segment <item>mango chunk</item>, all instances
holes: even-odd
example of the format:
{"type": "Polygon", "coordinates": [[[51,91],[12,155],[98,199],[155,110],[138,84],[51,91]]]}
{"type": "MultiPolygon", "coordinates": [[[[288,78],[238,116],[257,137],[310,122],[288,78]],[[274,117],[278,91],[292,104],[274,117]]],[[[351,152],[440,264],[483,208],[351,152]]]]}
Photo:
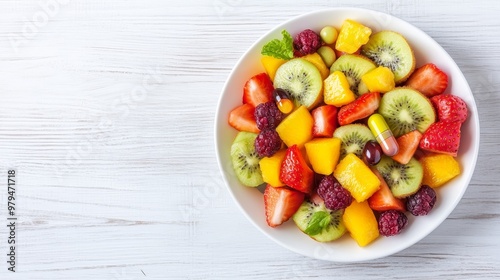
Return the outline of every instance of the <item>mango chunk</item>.
{"type": "Polygon", "coordinates": [[[261,57],[261,62],[270,78],[272,82],[273,81],[277,70],[280,66],[286,62],[287,60],[280,59],[265,55],[261,57]]]}
{"type": "Polygon", "coordinates": [[[355,53],[361,46],[367,43],[372,32],[371,29],[353,20],[345,20],[339,32],[338,38],[336,42],[335,48],[339,51],[351,54],[355,53]]]}
{"type": "Polygon", "coordinates": [[[352,238],[357,242],[359,246],[363,247],[367,245],[379,237],[378,223],[372,209],[369,206],[368,202],[363,202],[359,203],[354,200],[345,210],[343,216],[343,221],[352,238]]]}
{"type": "Polygon", "coordinates": [[[306,60],[312,63],[319,70],[323,80],[327,78],[329,76],[330,72],[330,71],[326,66],[323,60],[319,54],[317,53],[313,53],[302,57],[301,58],[306,60]]]}
{"type": "Polygon", "coordinates": [[[324,175],[328,175],[332,174],[339,160],[340,154],[341,140],[337,138],[317,138],[319,139],[314,139],[306,143],[305,146],[306,152],[313,169],[316,173],[324,175]]]}
{"type": "Polygon", "coordinates": [[[337,107],[340,107],[349,103],[350,103],[356,99],[355,94],[350,90],[350,86],[348,81],[344,73],[340,71],[335,71],[329,75],[328,78],[324,80],[324,102],[329,105],[333,105],[337,107]]]}
{"type": "Polygon", "coordinates": [[[433,188],[439,187],[446,183],[461,173],[459,164],[453,156],[444,154],[434,154],[423,157],[419,160],[422,165],[423,171],[424,174],[422,184],[427,185],[433,188]]]}
{"type": "Polygon", "coordinates": [[[286,154],[286,150],[281,150],[270,157],[265,157],[260,160],[259,164],[262,175],[263,181],[274,187],[280,187],[285,185],[280,179],[280,172],[282,163],[284,158],[286,154]]]}
{"type": "Polygon", "coordinates": [[[276,130],[281,138],[285,144],[289,147],[296,145],[300,148],[307,142],[312,139],[312,130],[314,122],[313,118],[307,108],[303,106],[302,105],[284,119],[276,128],[276,130]]]}
{"type": "Polygon", "coordinates": [[[340,161],[336,167],[334,172],[334,176],[344,188],[346,188],[357,202],[363,202],[379,189],[381,183],[377,176],[375,175],[365,163],[354,154],[348,154],[345,158],[340,161]]]}
{"type": "Polygon", "coordinates": [[[380,66],[370,71],[361,77],[362,80],[367,87],[370,92],[376,92],[385,93],[394,89],[395,87],[395,81],[393,72],[389,68],[382,66],[380,66]]]}

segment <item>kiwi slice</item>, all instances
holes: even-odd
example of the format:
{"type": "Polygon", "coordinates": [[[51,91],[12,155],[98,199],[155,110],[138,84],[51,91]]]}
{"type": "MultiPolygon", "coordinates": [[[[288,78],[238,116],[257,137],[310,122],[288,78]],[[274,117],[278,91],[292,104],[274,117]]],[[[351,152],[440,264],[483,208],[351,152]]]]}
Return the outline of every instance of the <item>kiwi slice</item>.
{"type": "Polygon", "coordinates": [[[335,71],[340,71],[344,73],[349,83],[351,91],[357,95],[361,95],[359,85],[361,81],[361,77],[368,72],[376,68],[376,64],[369,59],[360,55],[356,55],[346,54],[339,57],[333,64],[330,69],[331,73],[335,71]]]}
{"type": "Polygon", "coordinates": [[[406,164],[402,164],[395,161],[389,157],[383,156],[380,162],[375,167],[384,179],[394,196],[398,198],[404,198],[417,192],[423,179],[423,169],[421,164],[417,160],[413,158],[406,164]]]}
{"type": "Polygon", "coordinates": [[[358,95],[362,95],[369,92],[369,90],[366,84],[361,80],[358,86],[358,95]]]}
{"type": "Polygon", "coordinates": [[[339,127],[334,131],[333,137],[338,138],[342,141],[340,152],[340,159],[343,159],[347,154],[352,153],[356,154],[357,156],[361,158],[363,149],[366,143],[371,140],[376,140],[372,133],[368,127],[362,124],[350,124],[343,126],[339,127]]]}
{"type": "Polygon", "coordinates": [[[436,118],[434,109],[429,99],[419,92],[410,88],[402,87],[404,88],[398,88],[386,93],[382,97],[378,111],[385,119],[395,137],[397,137],[417,129],[419,132],[424,133],[431,124],[434,123],[436,118]]]}
{"type": "Polygon", "coordinates": [[[237,177],[242,184],[249,187],[256,187],[264,183],[259,165],[260,158],[256,152],[254,146],[254,142],[258,134],[247,132],[239,132],[232,144],[230,153],[232,162],[233,168],[237,177]]]}
{"type": "Polygon", "coordinates": [[[332,211],[326,208],[323,201],[315,201],[311,199],[306,199],[301,205],[293,217],[294,222],[301,231],[307,234],[312,238],[320,242],[328,242],[339,238],[347,231],[342,220],[343,210],[332,211]]]}
{"type": "Polygon", "coordinates": [[[361,53],[369,58],[379,66],[384,66],[390,68],[394,74],[396,83],[403,83],[411,74],[415,68],[415,57],[413,51],[407,41],[401,34],[391,31],[381,31],[371,36],[367,44],[362,47],[361,53]]]}
{"type": "Polygon", "coordinates": [[[309,109],[314,107],[322,100],[323,86],[323,80],[319,70],[310,62],[304,59],[297,58],[289,61],[280,66],[277,70],[274,79],[274,87],[286,90],[294,101],[296,107],[303,105],[309,109]]]}

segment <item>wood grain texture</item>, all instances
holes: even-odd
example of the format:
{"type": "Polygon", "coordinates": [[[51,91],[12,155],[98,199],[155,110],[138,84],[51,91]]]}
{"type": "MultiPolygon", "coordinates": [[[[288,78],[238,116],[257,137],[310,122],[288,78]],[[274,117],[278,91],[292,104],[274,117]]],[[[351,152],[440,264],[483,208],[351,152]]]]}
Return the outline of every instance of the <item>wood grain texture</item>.
{"type": "MultiPolygon", "coordinates": [[[[177,2],[154,0],[25,1],[3,0],[0,4],[0,168],[2,181],[8,168],[18,169],[18,273],[7,272],[5,262],[7,228],[2,225],[7,213],[2,205],[0,214],[0,279],[363,279],[405,278],[410,279],[500,279],[500,193],[498,189],[500,158],[498,119],[500,76],[500,6],[494,0],[432,1],[402,0],[348,1],[304,1],[186,0],[177,2]],[[357,6],[386,12],[408,21],[428,33],[450,53],[464,73],[474,93],[481,124],[481,146],[476,171],[461,203],[441,226],[419,243],[393,256],[374,261],[352,264],[337,264],[305,258],[276,245],[251,225],[237,208],[225,189],[216,164],[212,131],[216,105],[224,82],[234,64],[249,46],[269,29],[290,18],[306,12],[335,6],[357,6]],[[57,3],[46,13],[39,3],[57,3]]],[[[0,194],[4,206],[7,198],[3,190],[0,194]]]]}

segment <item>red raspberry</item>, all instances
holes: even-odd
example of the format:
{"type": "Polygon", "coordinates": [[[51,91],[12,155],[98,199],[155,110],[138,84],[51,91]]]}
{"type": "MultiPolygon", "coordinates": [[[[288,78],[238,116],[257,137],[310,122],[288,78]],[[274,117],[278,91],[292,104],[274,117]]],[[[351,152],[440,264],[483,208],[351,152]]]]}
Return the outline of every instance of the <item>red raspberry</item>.
{"type": "Polygon", "coordinates": [[[260,157],[269,157],[273,155],[280,149],[282,145],[282,141],[278,134],[275,130],[268,129],[260,132],[256,139],[254,143],[255,149],[257,153],[260,157]]]}
{"type": "Polygon", "coordinates": [[[416,193],[408,197],[406,202],[407,210],[412,214],[416,216],[420,216],[427,215],[433,207],[436,201],[436,194],[434,190],[430,187],[424,184],[416,193]]]}
{"type": "Polygon", "coordinates": [[[399,234],[404,228],[408,224],[408,219],[404,213],[396,210],[387,210],[389,211],[382,212],[379,217],[378,226],[380,234],[384,236],[391,236],[399,234]]]}
{"type": "Polygon", "coordinates": [[[294,44],[294,49],[304,55],[311,54],[317,51],[321,46],[321,39],[319,35],[312,30],[311,29],[307,29],[297,34],[297,35],[294,39],[293,46],[294,44]]]}
{"type": "Polygon", "coordinates": [[[274,101],[270,101],[268,102],[259,104],[256,108],[254,115],[256,120],[257,126],[260,130],[270,129],[274,129],[277,127],[284,117],[283,113],[279,109],[274,101]]]}
{"type": "Polygon", "coordinates": [[[351,204],[352,200],[352,196],[350,195],[349,191],[342,187],[340,183],[332,176],[325,176],[320,182],[318,186],[317,192],[319,196],[323,199],[327,208],[331,210],[338,210],[343,209],[347,207],[351,204]]]}

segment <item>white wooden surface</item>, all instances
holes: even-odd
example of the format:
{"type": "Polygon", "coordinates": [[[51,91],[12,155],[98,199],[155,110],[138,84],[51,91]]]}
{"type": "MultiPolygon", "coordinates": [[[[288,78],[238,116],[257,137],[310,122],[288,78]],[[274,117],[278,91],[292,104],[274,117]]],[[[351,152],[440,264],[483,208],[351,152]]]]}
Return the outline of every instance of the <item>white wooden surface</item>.
{"type": "Polygon", "coordinates": [[[355,1],[261,1],[237,0],[182,1],[98,0],[81,1],[55,0],[28,1],[2,0],[0,4],[0,168],[1,176],[0,247],[0,279],[361,279],[496,279],[500,278],[500,157],[498,115],[500,103],[500,7],[495,0],[429,1],[375,0],[355,1]],[[365,263],[337,264],[309,259],[288,251],[270,241],[246,220],[226,191],[216,166],[213,139],[213,117],[221,88],[232,67],[248,47],[270,28],[294,16],[314,10],[337,6],[357,6],[386,12],[406,20],[427,32],[447,50],[460,66],[473,90],[479,110],[482,134],[480,153],[475,174],[463,199],[451,216],[434,232],[416,245],[393,256],[365,263]],[[16,273],[7,272],[6,171],[10,167],[18,171],[18,244],[16,273]],[[46,11],[39,5],[51,3],[46,11]]]}

